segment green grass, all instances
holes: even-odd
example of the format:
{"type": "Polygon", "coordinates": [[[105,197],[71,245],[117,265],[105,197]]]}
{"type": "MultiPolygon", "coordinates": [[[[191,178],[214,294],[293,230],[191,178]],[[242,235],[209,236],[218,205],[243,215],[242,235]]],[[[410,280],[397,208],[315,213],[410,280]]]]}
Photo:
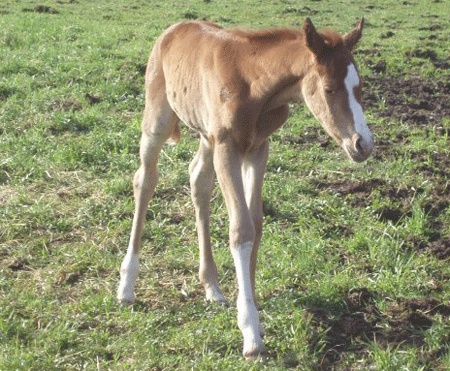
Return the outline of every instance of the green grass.
{"type": "Polygon", "coordinates": [[[212,239],[222,287],[230,305],[226,308],[206,302],[197,278],[198,256],[193,208],[189,196],[188,165],[198,146],[193,134],[184,128],[181,144],[164,148],[160,161],[160,182],[148,212],[137,291],[138,303],[130,307],[120,307],[114,298],[119,276],[118,270],[127,246],[133,209],[131,178],[138,165],[139,128],[143,107],[143,71],[153,42],[166,26],[189,17],[206,18],[228,27],[300,27],[305,17],[310,16],[317,27],[328,26],[347,33],[363,15],[367,23],[356,58],[364,78],[376,75],[372,67],[382,59],[386,65],[385,75],[404,80],[414,76],[448,83],[448,69],[436,67],[429,58],[421,58],[416,50],[434,50],[438,62],[448,61],[450,32],[447,3],[433,0],[398,1],[330,1],[298,2],[287,0],[270,2],[226,0],[196,1],[5,1],[0,8],[0,370],[409,370],[444,370],[450,368],[449,257],[438,249],[450,246],[449,147],[448,133],[450,118],[445,116],[438,125],[412,125],[398,117],[378,117],[378,111],[390,108],[380,95],[378,108],[369,108],[366,114],[379,144],[374,156],[361,166],[350,163],[302,105],[295,105],[288,123],[273,135],[264,191],[265,222],[257,275],[258,295],[269,355],[266,362],[247,363],[241,355],[242,339],[236,323],[234,265],[227,246],[227,215],[218,186],[213,195],[212,239]],[[344,327],[346,319],[361,325],[362,333],[355,333],[344,327]],[[354,304],[353,296],[369,291],[363,303],[354,304]]]}

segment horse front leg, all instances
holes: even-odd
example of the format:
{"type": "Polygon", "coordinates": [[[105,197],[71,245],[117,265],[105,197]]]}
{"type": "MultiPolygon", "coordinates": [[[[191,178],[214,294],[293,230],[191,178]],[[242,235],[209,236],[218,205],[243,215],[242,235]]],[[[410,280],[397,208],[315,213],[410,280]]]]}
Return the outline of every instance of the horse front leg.
{"type": "Polygon", "coordinates": [[[215,178],[213,163],[213,153],[211,148],[206,140],[202,138],[199,149],[189,168],[190,175],[191,193],[196,215],[196,225],[198,234],[200,259],[199,278],[205,289],[207,300],[225,303],[225,299],[220,289],[218,279],[217,269],[213,257],[210,238],[210,200],[215,178]]]}
{"type": "MultiPolygon", "coordinates": [[[[264,175],[268,158],[269,146],[266,140],[257,150],[253,151],[245,156],[242,168],[242,173],[246,202],[251,214],[255,229],[255,239],[251,256],[250,269],[253,294],[255,304],[257,303],[256,298],[256,285],[255,280],[257,259],[257,255],[262,235],[263,217],[262,188],[264,175]]],[[[264,330],[261,325],[260,330],[261,335],[264,336],[264,330]]]]}
{"type": "Polygon", "coordinates": [[[261,336],[259,316],[254,299],[251,268],[252,254],[256,236],[254,222],[246,202],[242,176],[242,170],[243,156],[231,138],[228,142],[218,143],[214,149],[214,165],[219,183],[223,192],[230,219],[230,248],[235,264],[238,287],[237,307],[238,311],[238,325],[242,333],[244,341],[243,354],[248,359],[253,359],[266,352],[261,336]]]}

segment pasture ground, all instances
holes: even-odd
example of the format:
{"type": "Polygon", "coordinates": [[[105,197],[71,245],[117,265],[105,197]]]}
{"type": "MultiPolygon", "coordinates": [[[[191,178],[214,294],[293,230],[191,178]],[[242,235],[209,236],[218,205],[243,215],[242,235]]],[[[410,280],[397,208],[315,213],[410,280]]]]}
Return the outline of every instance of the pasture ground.
{"type": "Polygon", "coordinates": [[[374,1],[324,0],[307,1],[279,0],[269,2],[225,0],[170,1],[78,0],[38,1],[5,0],[0,5],[0,370],[448,370],[450,366],[450,194],[450,75],[450,21],[445,0],[374,1]],[[139,128],[143,106],[143,75],[147,57],[155,39],[167,25],[185,19],[208,19],[229,27],[300,27],[308,15],[318,27],[329,26],[343,32],[349,31],[363,14],[367,20],[364,36],[355,54],[363,78],[366,115],[376,139],[376,152],[364,165],[351,164],[302,105],[294,105],[288,123],[273,135],[264,191],[265,223],[257,276],[260,311],[269,353],[266,362],[247,363],[241,356],[242,339],[236,323],[234,266],[227,245],[227,214],[217,186],[212,200],[212,237],[223,290],[230,304],[227,308],[206,302],[197,278],[198,254],[187,168],[198,145],[194,134],[184,128],[180,145],[165,147],[160,160],[160,180],[154,200],[150,203],[137,290],[138,302],[130,307],[119,306],[114,298],[119,276],[118,270],[127,245],[133,211],[131,178],[138,165],[139,128]]]}

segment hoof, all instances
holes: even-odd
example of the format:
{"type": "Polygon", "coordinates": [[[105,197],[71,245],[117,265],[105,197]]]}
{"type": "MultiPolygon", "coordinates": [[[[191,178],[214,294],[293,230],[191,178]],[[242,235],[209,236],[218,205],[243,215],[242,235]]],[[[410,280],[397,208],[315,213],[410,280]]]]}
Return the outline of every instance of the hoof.
{"type": "Polygon", "coordinates": [[[207,300],[213,302],[217,302],[226,305],[226,300],[222,293],[221,293],[220,289],[210,287],[206,289],[206,298],[207,300]]]}
{"type": "Polygon", "coordinates": [[[117,298],[120,304],[125,305],[131,305],[135,303],[135,299],[133,298],[118,298],[120,297],[117,298]]]}
{"type": "Polygon", "coordinates": [[[263,342],[259,339],[254,339],[254,340],[247,343],[246,342],[244,338],[244,345],[243,354],[246,360],[253,361],[259,359],[265,359],[266,357],[266,351],[263,342]]]}
{"type": "Polygon", "coordinates": [[[119,289],[116,297],[118,301],[122,304],[134,304],[136,298],[134,292],[126,292],[126,290],[123,290],[119,289]]]}
{"type": "Polygon", "coordinates": [[[258,349],[256,349],[252,351],[246,352],[244,352],[244,356],[247,361],[255,361],[259,360],[264,361],[267,359],[267,354],[265,349],[263,345],[262,350],[258,349]]]}

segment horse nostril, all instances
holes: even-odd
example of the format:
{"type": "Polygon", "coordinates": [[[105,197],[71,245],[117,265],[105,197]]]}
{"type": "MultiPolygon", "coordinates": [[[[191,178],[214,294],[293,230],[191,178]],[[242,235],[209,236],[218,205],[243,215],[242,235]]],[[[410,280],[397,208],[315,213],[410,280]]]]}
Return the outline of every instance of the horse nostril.
{"type": "Polygon", "coordinates": [[[362,138],[360,137],[358,138],[357,138],[354,144],[355,148],[355,150],[359,153],[363,153],[364,151],[362,138]]]}

